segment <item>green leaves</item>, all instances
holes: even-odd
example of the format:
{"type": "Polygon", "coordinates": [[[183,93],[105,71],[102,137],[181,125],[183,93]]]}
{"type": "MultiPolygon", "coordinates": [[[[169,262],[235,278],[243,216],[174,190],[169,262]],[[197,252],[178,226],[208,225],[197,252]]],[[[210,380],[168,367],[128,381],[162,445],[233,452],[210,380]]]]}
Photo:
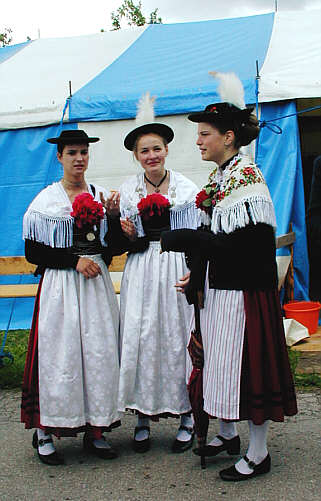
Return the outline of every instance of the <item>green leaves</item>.
{"type": "Polygon", "coordinates": [[[158,8],[151,12],[150,14],[148,23],[147,22],[145,17],[142,12],[142,4],[140,0],[136,6],[132,0],[124,0],[123,4],[118,8],[116,12],[112,12],[111,15],[113,30],[121,29],[121,20],[125,19],[130,26],[134,25],[138,26],[142,26],[146,24],[159,24],[163,23],[161,17],[157,17],[158,13],[158,8]]]}
{"type": "Polygon", "coordinates": [[[202,203],[203,206],[206,207],[210,207],[212,203],[211,199],[209,198],[207,199],[205,199],[202,203]]]}

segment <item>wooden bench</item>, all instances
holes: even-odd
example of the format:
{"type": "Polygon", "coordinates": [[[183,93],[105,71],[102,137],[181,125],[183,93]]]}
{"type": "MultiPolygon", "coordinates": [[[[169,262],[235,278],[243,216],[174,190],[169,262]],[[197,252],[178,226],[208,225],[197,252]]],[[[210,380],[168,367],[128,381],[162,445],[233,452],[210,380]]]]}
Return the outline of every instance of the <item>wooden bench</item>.
{"type": "MultiPolygon", "coordinates": [[[[29,275],[34,273],[36,266],[28,262],[24,256],[10,256],[6,257],[0,257],[0,275],[29,275]]],[[[0,286],[0,298],[27,297],[32,297],[36,296],[38,284],[5,284],[0,286]]],[[[108,268],[110,272],[122,272],[124,268],[127,257],[127,253],[120,256],[114,256],[112,262],[108,268]]],[[[120,280],[115,280],[113,283],[116,294],[119,294],[120,290],[120,280]]]]}
{"type": "Polygon", "coordinates": [[[290,224],[290,232],[281,236],[276,238],[276,249],[285,247],[289,247],[290,251],[290,256],[277,256],[276,260],[278,269],[278,277],[279,281],[278,285],[279,291],[284,285],[284,293],[283,304],[284,304],[294,299],[294,281],[293,258],[293,245],[296,239],[295,232],[291,231],[292,228],[290,224]]]}
{"type": "MultiPolygon", "coordinates": [[[[276,248],[290,246],[290,256],[283,256],[277,257],[279,278],[279,290],[284,284],[287,301],[293,298],[293,244],[295,240],[295,233],[291,232],[276,238],[276,248]]],[[[29,275],[34,273],[36,266],[28,262],[24,256],[10,256],[8,257],[0,257],[0,275],[29,275]]],[[[0,298],[27,297],[32,297],[36,296],[38,284],[6,284],[0,286],[0,298]]],[[[127,253],[120,256],[114,256],[109,268],[109,272],[122,272],[126,263],[127,253]]],[[[114,280],[113,283],[116,294],[120,293],[120,280],[114,280]]]]}

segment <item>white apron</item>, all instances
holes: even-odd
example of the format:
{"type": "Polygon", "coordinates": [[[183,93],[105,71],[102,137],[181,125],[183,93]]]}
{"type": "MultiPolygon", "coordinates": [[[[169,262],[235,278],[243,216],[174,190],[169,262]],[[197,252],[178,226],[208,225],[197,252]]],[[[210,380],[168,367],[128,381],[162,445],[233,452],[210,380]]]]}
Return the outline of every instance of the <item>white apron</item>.
{"type": "MultiPolygon", "coordinates": [[[[73,269],[46,269],[42,284],[39,306],[38,329],[39,406],[40,410],[40,422],[42,426],[62,428],[77,428],[87,424],[94,426],[108,426],[119,419],[117,405],[119,374],[119,310],[117,300],[108,270],[100,254],[87,256],[99,264],[103,274],[89,280],[73,269]]],[[[73,236],[73,219],[70,215],[72,208],[69,198],[60,183],[54,183],[39,193],[29,207],[24,218],[24,237],[55,248],[65,248],[72,246],[73,236]]],[[[100,222],[100,238],[104,246],[103,236],[107,230],[107,221],[106,217],[100,222]]],[[[103,192],[105,199],[109,194],[102,188],[95,185],[95,199],[99,202],[99,193],[103,192]]]]}
{"type": "Polygon", "coordinates": [[[43,281],[40,299],[38,332],[39,336],[38,352],[39,358],[39,395],[41,424],[45,426],[75,428],[89,423],[93,426],[108,426],[119,418],[117,408],[119,369],[118,336],[118,304],[108,270],[100,255],[87,256],[101,266],[102,274],[88,280],[80,273],[70,269],[66,270],[47,269],[43,281]]]}
{"type": "MultiPolygon", "coordinates": [[[[167,413],[178,415],[191,410],[186,383],[186,373],[190,364],[187,348],[190,332],[192,307],[188,305],[184,296],[176,291],[174,285],[187,271],[184,255],[180,253],[160,253],[160,242],[151,242],[146,252],[129,255],[123,274],[120,297],[120,331],[122,348],[119,391],[119,410],[134,409],[148,415],[167,413]]],[[[167,196],[172,206],[176,204],[171,214],[171,229],[182,227],[197,227],[199,223],[199,214],[194,204],[197,187],[190,181],[180,174],[170,171],[170,184],[167,196]]],[[[127,181],[121,188],[121,208],[123,217],[130,217],[136,225],[137,230],[143,234],[143,229],[137,213],[137,204],[142,196],[147,195],[142,173],[127,181]]]]}

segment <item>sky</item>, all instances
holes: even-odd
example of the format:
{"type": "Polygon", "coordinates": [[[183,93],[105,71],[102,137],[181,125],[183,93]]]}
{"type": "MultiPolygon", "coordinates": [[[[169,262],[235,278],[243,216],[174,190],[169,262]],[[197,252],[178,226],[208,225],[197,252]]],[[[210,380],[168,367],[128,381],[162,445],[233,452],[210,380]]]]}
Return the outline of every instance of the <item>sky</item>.
{"type": "MultiPolygon", "coordinates": [[[[29,36],[31,39],[76,36],[96,33],[103,29],[107,31],[111,29],[111,12],[115,11],[122,4],[122,0],[23,0],[0,0],[0,34],[6,26],[12,30],[12,44],[24,42],[29,36]]],[[[274,11],[277,3],[277,11],[314,9],[321,8],[321,0],[229,0],[225,2],[221,0],[141,0],[143,13],[147,17],[156,7],[163,23],[173,23],[255,15],[274,11]]],[[[134,0],[134,4],[138,4],[138,0],[134,0]]]]}

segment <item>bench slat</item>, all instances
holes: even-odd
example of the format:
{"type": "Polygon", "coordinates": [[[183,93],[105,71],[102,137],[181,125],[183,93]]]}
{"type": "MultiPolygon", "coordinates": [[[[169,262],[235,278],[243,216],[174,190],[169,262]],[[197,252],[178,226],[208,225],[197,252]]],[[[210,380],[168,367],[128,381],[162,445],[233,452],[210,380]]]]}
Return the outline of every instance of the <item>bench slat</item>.
{"type": "Polygon", "coordinates": [[[124,268],[127,258],[127,254],[125,253],[119,256],[114,256],[111,263],[108,268],[109,272],[122,272],[124,268]]]}
{"type": "Polygon", "coordinates": [[[291,245],[295,242],[296,239],[295,232],[291,232],[280,236],[276,238],[276,248],[279,249],[279,248],[291,245]]]}
{"type": "MultiPolygon", "coordinates": [[[[24,256],[9,256],[5,257],[0,257],[0,275],[33,274],[36,268],[36,265],[29,263],[24,256]]],[[[123,254],[119,256],[114,256],[110,265],[108,269],[111,272],[122,272],[127,258],[127,254],[123,254]]]]}
{"type": "MultiPolygon", "coordinates": [[[[9,285],[0,285],[0,298],[28,297],[35,297],[37,292],[38,284],[11,284],[9,285]]],[[[120,281],[113,282],[114,289],[116,294],[120,294],[120,281]]]]}
{"type": "Polygon", "coordinates": [[[0,298],[26,297],[33,297],[35,296],[37,292],[38,284],[12,284],[8,285],[0,285],[0,298]]]}
{"type": "Polygon", "coordinates": [[[24,256],[10,256],[6,257],[0,257],[0,275],[6,275],[27,274],[33,274],[36,268],[36,265],[29,263],[24,256]]]}

